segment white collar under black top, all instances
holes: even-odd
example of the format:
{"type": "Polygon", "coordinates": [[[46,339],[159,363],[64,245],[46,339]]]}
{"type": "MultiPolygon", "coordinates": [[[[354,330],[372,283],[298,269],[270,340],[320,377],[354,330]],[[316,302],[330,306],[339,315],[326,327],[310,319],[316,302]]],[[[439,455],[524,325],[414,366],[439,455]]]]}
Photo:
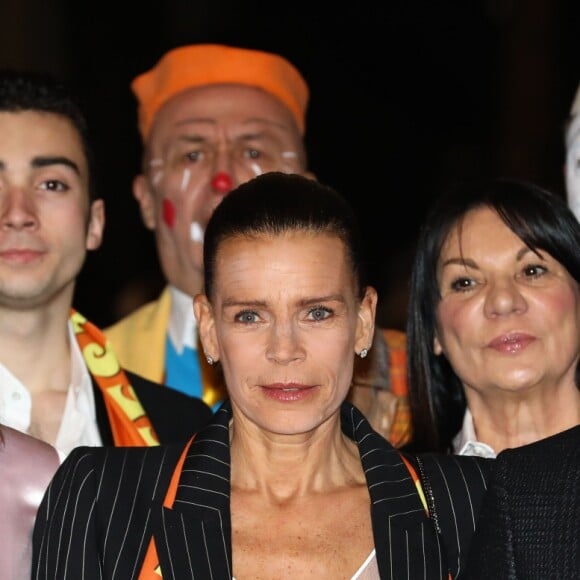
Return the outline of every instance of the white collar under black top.
{"type": "Polygon", "coordinates": [[[173,286],[169,287],[171,298],[171,309],[169,321],[168,334],[171,341],[174,347],[180,355],[183,351],[184,347],[189,347],[195,350],[197,349],[197,324],[193,312],[193,301],[192,297],[184,293],[173,286]]]}
{"type": "Polygon", "coordinates": [[[453,440],[453,453],[460,455],[465,455],[476,456],[486,458],[496,458],[496,453],[490,446],[485,443],[477,441],[472,414],[467,407],[464,417],[462,428],[453,440]]]}

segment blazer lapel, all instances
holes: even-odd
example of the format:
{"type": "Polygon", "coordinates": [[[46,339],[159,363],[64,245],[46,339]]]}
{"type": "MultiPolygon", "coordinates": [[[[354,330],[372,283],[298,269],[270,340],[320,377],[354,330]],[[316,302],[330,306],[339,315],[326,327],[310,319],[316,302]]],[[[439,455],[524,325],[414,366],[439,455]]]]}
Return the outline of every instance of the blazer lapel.
{"type": "Polygon", "coordinates": [[[420,578],[445,578],[444,565],[441,559],[441,548],[437,534],[427,516],[412,478],[401,458],[400,452],[375,431],[358,409],[347,402],[342,407],[341,420],[343,432],[357,443],[371,498],[371,515],[376,553],[381,579],[420,578]],[[439,565],[427,565],[428,560],[433,562],[433,556],[439,565]],[[417,558],[417,554],[425,554],[425,559],[417,558]]]}
{"type": "MultiPolygon", "coordinates": [[[[157,551],[164,579],[184,580],[189,570],[191,579],[229,580],[232,576],[232,556],[231,537],[229,421],[231,417],[231,405],[226,401],[216,414],[214,422],[197,435],[186,456],[173,508],[162,508],[158,521],[153,524],[157,551]]],[[[413,481],[398,451],[374,430],[357,408],[348,403],[343,403],[341,421],[343,432],[357,443],[371,498],[371,514],[376,552],[381,579],[413,578],[429,579],[446,577],[446,565],[442,558],[442,549],[434,527],[427,517],[413,481]],[[417,558],[417,553],[424,554],[424,558],[417,558]]]]}
{"type": "Polygon", "coordinates": [[[230,474],[229,421],[231,414],[229,403],[225,403],[217,412],[213,423],[196,436],[185,459],[173,508],[164,508],[155,534],[157,550],[164,580],[171,578],[182,580],[187,577],[183,572],[191,570],[191,578],[210,578],[214,580],[230,579],[232,575],[231,523],[230,512],[230,474]]]}

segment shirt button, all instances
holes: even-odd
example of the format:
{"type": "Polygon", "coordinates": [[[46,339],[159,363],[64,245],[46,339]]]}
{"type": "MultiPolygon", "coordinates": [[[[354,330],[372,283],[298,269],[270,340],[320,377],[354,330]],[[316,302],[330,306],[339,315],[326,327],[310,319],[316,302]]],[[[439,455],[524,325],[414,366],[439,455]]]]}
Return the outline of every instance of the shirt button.
{"type": "Polygon", "coordinates": [[[20,401],[22,397],[21,393],[17,392],[13,392],[12,395],[12,400],[16,401],[20,401]]]}

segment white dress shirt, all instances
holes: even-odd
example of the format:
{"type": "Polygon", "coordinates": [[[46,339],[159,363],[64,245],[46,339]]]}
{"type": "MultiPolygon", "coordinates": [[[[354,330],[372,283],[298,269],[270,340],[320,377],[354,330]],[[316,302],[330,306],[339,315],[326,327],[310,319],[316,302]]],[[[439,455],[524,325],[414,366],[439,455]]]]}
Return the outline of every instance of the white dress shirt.
{"type": "Polygon", "coordinates": [[[467,407],[464,418],[462,428],[453,440],[453,453],[460,455],[465,455],[476,456],[486,458],[496,458],[496,453],[490,446],[485,443],[477,441],[472,414],[467,407]]]}
{"type": "MultiPolygon", "coordinates": [[[[102,445],[102,440],[97,426],[94,396],[91,378],[76,339],[70,320],[68,324],[71,349],[71,375],[63,417],[58,433],[55,446],[59,452],[60,457],[64,458],[73,448],[81,445],[96,446],[102,445]]],[[[0,362],[0,422],[25,433],[29,432],[31,420],[31,397],[28,389],[0,362]]]]}
{"type": "Polygon", "coordinates": [[[170,285],[171,303],[171,309],[168,330],[169,337],[178,354],[182,354],[184,347],[189,347],[197,351],[197,324],[193,312],[193,298],[170,285]]]}

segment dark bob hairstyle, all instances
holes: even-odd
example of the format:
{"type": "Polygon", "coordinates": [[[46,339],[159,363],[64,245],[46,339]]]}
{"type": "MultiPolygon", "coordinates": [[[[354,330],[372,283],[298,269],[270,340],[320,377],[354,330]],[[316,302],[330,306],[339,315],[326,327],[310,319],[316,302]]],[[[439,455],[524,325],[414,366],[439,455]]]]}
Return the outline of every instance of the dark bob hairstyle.
{"type": "MultiPolygon", "coordinates": [[[[430,209],[420,231],[411,277],[407,329],[407,348],[410,401],[413,419],[413,449],[450,452],[453,439],[461,428],[466,408],[466,401],[462,383],[444,355],[437,356],[434,351],[434,339],[436,332],[436,313],[440,297],[437,276],[437,266],[442,248],[453,227],[459,224],[471,210],[484,206],[493,209],[513,232],[533,251],[543,251],[548,253],[565,267],[576,282],[580,282],[580,224],[563,199],[530,183],[513,180],[497,180],[484,183],[461,183],[453,186],[436,200],[430,209]]],[[[579,368],[576,368],[576,384],[580,384],[579,368]]]]}

